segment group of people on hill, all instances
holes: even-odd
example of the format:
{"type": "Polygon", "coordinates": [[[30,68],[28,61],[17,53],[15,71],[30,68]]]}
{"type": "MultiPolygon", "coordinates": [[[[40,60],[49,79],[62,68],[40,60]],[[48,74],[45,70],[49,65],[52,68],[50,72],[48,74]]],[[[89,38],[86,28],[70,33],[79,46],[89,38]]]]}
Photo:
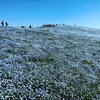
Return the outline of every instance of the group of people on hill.
{"type": "Polygon", "coordinates": [[[2,20],[1,24],[3,27],[5,23],[6,26],[8,26],[8,22],[7,20],[4,24],[4,20],[2,20]]]}
{"type": "MultiPolygon", "coordinates": [[[[33,25],[29,25],[29,28],[32,29],[34,28],[33,25]]],[[[21,28],[26,28],[26,26],[21,26],[21,28]]],[[[19,27],[20,27],[20,26],[19,25],[19,27]]]]}

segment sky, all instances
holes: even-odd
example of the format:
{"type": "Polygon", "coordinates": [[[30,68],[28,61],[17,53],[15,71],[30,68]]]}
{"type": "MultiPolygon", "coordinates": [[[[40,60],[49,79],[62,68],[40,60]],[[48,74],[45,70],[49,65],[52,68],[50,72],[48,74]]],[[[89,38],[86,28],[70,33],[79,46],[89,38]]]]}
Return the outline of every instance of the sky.
{"type": "Polygon", "coordinates": [[[100,0],[0,0],[0,20],[8,21],[10,27],[11,26],[19,26],[23,25],[27,26],[32,25],[35,27],[40,26],[44,24],[63,24],[63,23],[67,25],[72,25],[76,24],[77,26],[81,26],[93,28],[97,28],[100,29],[100,0]]]}

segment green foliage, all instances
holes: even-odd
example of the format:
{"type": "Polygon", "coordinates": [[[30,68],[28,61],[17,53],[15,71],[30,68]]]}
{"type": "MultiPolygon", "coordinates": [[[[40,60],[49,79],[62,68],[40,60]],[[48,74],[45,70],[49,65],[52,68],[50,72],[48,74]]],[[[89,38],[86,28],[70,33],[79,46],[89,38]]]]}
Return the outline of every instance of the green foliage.
{"type": "Polygon", "coordinates": [[[6,49],[7,54],[8,53],[15,54],[17,53],[14,48],[8,48],[10,49],[6,49]]]}
{"type": "Polygon", "coordinates": [[[27,30],[29,29],[25,30],[26,33],[31,33],[29,32],[34,33],[36,32],[33,30],[27,30]]]}
{"type": "Polygon", "coordinates": [[[83,64],[87,64],[93,67],[95,67],[95,65],[93,61],[90,61],[85,59],[85,60],[82,61],[83,64]]]}
{"type": "Polygon", "coordinates": [[[49,54],[43,58],[39,57],[38,58],[39,63],[40,62],[44,62],[49,63],[56,61],[55,60],[52,56],[51,58],[51,54],[49,54]]]}
{"type": "Polygon", "coordinates": [[[7,55],[0,55],[0,59],[4,59],[10,57],[7,55]]]}
{"type": "Polygon", "coordinates": [[[29,56],[23,56],[23,60],[26,62],[36,62],[37,60],[37,58],[31,55],[27,55],[29,56]]]}
{"type": "Polygon", "coordinates": [[[17,53],[21,55],[23,55],[27,53],[28,51],[26,47],[21,47],[17,49],[17,53]]]}
{"type": "Polygon", "coordinates": [[[37,35],[42,34],[41,30],[40,32],[36,32],[37,35]]]}

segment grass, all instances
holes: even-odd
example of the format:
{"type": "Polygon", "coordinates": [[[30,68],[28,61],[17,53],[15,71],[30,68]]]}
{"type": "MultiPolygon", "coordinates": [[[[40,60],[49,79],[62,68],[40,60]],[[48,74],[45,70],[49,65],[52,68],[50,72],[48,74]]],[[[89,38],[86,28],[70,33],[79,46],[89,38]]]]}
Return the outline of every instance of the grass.
{"type": "Polygon", "coordinates": [[[27,33],[31,33],[29,32],[34,33],[36,32],[34,30],[30,30],[26,29],[25,32],[27,33]]]}
{"type": "Polygon", "coordinates": [[[7,55],[0,55],[0,59],[4,59],[10,57],[7,55]]]}
{"type": "Polygon", "coordinates": [[[49,36],[48,40],[56,40],[54,38],[50,37],[49,36]]]}
{"type": "Polygon", "coordinates": [[[10,48],[5,50],[7,51],[5,52],[13,54],[17,54],[17,53],[14,48],[10,48]]]}
{"type": "Polygon", "coordinates": [[[42,34],[42,32],[36,32],[37,36],[38,35],[42,34]]]}
{"type": "Polygon", "coordinates": [[[21,55],[25,55],[28,51],[26,47],[24,46],[22,47],[21,47],[17,49],[17,53],[21,55]]]}
{"type": "Polygon", "coordinates": [[[51,63],[55,61],[55,60],[52,56],[51,58],[51,54],[49,54],[44,57],[45,58],[38,57],[38,62],[42,62],[51,63]]]}
{"type": "Polygon", "coordinates": [[[87,64],[93,67],[95,67],[96,66],[94,62],[86,59],[82,61],[83,64],[87,64]]]}
{"type": "Polygon", "coordinates": [[[23,56],[23,60],[26,62],[36,62],[37,60],[37,58],[31,55],[27,55],[29,56],[23,56]]]}

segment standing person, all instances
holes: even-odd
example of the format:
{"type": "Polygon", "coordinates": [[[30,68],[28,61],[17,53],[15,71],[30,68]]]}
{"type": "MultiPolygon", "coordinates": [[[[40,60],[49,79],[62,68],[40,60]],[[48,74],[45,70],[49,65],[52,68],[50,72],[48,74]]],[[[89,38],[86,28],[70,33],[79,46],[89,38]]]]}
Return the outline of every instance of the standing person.
{"type": "Polygon", "coordinates": [[[7,22],[6,20],[5,25],[8,26],[8,21],[7,22]]]}
{"type": "Polygon", "coordinates": [[[4,25],[4,21],[3,19],[1,23],[2,25],[3,27],[4,25]]]}
{"type": "Polygon", "coordinates": [[[29,25],[29,28],[31,28],[31,25],[29,25]]]}

